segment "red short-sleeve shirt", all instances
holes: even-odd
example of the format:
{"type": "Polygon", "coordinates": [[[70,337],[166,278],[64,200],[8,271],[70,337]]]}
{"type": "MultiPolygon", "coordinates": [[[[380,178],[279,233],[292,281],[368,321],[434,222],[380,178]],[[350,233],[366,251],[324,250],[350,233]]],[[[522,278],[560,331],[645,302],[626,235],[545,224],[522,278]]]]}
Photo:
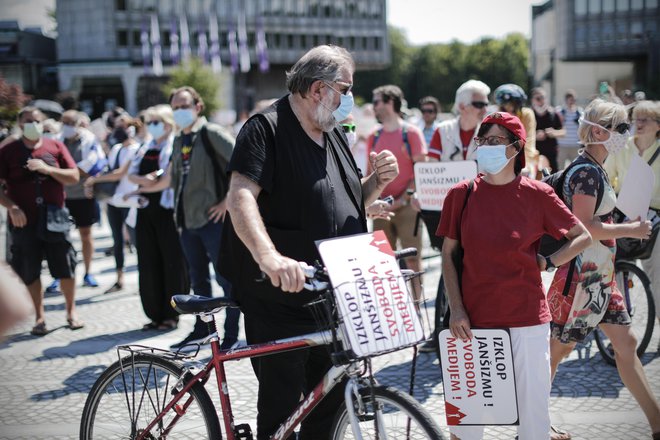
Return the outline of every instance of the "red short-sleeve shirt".
{"type": "Polygon", "coordinates": [[[541,236],[547,234],[560,238],[580,222],[556,195],[549,185],[519,176],[510,183],[503,185],[492,185],[477,177],[461,220],[461,213],[469,181],[461,182],[450,190],[445,201],[442,218],[436,234],[460,241],[464,251],[462,285],[462,298],[472,326],[482,328],[505,327],[523,327],[549,322],[551,318],[536,258],[541,236]]]}
{"type": "Polygon", "coordinates": [[[7,183],[7,196],[25,212],[29,224],[35,224],[37,219],[36,190],[35,178],[39,177],[42,195],[45,203],[63,207],[65,197],[63,185],[51,177],[38,173],[29,171],[26,167],[27,160],[31,158],[43,160],[47,164],[58,168],[67,169],[76,168],[76,164],[64,144],[58,141],[46,138],[42,138],[40,147],[33,150],[28,149],[20,139],[7,145],[0,149],[0,179],[7,183]]]}

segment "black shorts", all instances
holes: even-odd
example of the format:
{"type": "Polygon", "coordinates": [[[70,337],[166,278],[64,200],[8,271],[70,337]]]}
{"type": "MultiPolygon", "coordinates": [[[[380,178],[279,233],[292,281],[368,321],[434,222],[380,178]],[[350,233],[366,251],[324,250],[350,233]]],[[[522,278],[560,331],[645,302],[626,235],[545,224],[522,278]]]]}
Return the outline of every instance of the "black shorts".
{"type": "Polygon", "coordinates": [[[91,226],[99,220],[99,211],[98,204],[95,199],[66,199],[65,202],[68,209],[75,222],[76,227],[84,227],[91,226]]]}
{"type": "Polygon", "coordinates": [[[11,241],[11,254],[10,265],[27,286],[40,278],[42,261],[45,257],[47,261],[50,272],[53,278],[62,279],[75,278],[76,252],[68,238],[56,243],[46,242],[37,237],[35,225],[29,225],[23,228],[10,227],[11,241]]]}

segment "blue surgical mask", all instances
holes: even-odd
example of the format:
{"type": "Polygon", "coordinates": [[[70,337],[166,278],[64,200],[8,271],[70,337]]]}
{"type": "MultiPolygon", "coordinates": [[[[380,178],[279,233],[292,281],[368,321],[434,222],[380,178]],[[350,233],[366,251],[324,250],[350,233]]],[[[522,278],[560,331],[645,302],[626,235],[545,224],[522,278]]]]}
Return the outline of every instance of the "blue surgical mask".
{"type": "Polygon", "coordinates": [[[510,158],[506,158],[506,145],[482,145],[477,150],[477,160],[479,171],[489,174],[494,175],[498,174],[505,168],[509,161],[515,157],[515,155],[510,158]]]}
{"type": "Polygon", "coordinates": [[[354,99],[351,91],[346,94],[340,94],[340,104],[338,108],[332,113],[337,122],[340,122],[346,119],[352,111],[354,104],[354,99]]]}
{"type": "Polygon", "coordinates": [[[162,122],[158,122],[154,124],[151,124],[151,123],[147,125],[147,129],[148,131],[154,139],[159,139],[165,134],[165,130],[164,123],[162,122]]]}
{"type": "Polygon", "coordinates": [[[178,127],[181,129],[187,128],[195,122],[196,116],[191,108],[181,109],[174,110],[173,114],[174,120],[178,127]]]}

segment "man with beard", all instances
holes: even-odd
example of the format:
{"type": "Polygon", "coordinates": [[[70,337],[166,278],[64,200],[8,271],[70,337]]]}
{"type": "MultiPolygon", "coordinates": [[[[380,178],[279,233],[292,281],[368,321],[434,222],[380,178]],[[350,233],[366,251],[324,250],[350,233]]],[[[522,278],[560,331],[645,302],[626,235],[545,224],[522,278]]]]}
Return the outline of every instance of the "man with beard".
{"type": "MultiPolygon", "coordinates": [[[[369,155],[373,172],[363,179],[350,153],[346,137],[338,123],[346,118],[353,106],[351,90],[355,65],[350,53],[341,47],[323,45],[311,49],[287,73],[287,87],[290,93],[248,120],[239,133],[228,169],[231,173],[230,189],[227,198],[230,217],[224,230],[221,253],[227,256],[221,270],[232,283],[232,292],[244,313],[247,342],[252,344],[312,332],[316,329],[312,315],[303,305],[318,297],[316,293],[303,291],[304,275],[299,262],[311,263],[320,259],[314,241],[366,232],[365,206],[374,201],[383,189],[398,173],[396,160],[390,152],[369,155]],[[258,282],[262,270],[271,281],[258,282]]],[[[310,390],[332,366],[326,347],[317,347],[253,359],[253,368],[259,380],[257,430],[257,439],[267,439],[296,407],[302,394],[310,390]]],[[[299,439],[327,439],[334,416],[343,399],[343,387],[339,386],[318,405],[302,424],[299,439]]]]}

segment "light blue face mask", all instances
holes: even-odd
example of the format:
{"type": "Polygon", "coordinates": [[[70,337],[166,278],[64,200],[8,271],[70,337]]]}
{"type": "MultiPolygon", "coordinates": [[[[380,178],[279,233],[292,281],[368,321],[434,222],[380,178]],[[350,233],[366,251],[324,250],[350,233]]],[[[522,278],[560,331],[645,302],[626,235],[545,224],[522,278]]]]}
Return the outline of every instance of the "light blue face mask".
{"type": "Polygon", "coordinates": [[[164,125],[163,122],[158,122],[155,124],[149,124],[148,123],[147,128],[149,132],[154,139],[159,139],[164,135],[165,131],[164,125]]]}
{"type": "Polygon", "coordinates": [[[173,114],[174,120],[179,128],[182,129],[187,128],[195,122],[196,117],[192,109],[188,108],[186,109],[180,109],[174,110],[173,114]]]}
{"type": "Polygon", "coordinates": [[[506,154],[506,145],[484,145],[477,148],[477,160],[479,171],[493,175],[500,173],[506,166],[510,160],[514,158],[518,153],[510,158],[507,159],[506,154]]]}
{"type": "Polygon", "coordinates": [[[341,94],[340,97],[340,104],[338,108],[332,112],[334,118],[339,122],[340,122],[346,119],[352,111],[354,104],[354,99],[351,91],[346,94],[347,95],[341,94]]]}

